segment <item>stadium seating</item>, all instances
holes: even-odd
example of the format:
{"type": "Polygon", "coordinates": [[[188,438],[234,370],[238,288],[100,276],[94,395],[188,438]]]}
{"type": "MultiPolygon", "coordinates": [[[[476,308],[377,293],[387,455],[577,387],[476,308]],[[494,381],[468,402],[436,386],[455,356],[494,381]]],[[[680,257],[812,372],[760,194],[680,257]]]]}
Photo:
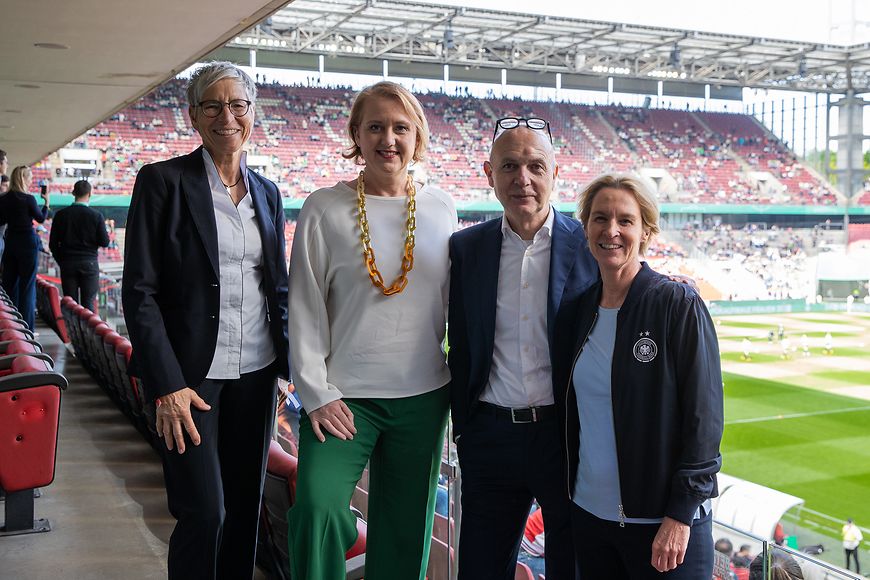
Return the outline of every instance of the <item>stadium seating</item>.
{"type": "MultiPolygon", "coordinates": [[[[295,492],[297,460],[283,450],[278,442],[273,440],[270,445],[262,506],[261,522],[261,531],[258,541],[258,563],[275,574],[279,578],[286,579],[290,578],[286,514],[295,499],[295,492]]],[[[346,554],[347,564],[347,580],[362,579],[364,572],[366,535],[367,527],[363,518],[357,518],[358,539],[346,554]]]]}
{"type": "MultiPolygon", "coordinates": [[[[480,166],[486,157],[495,119],[504,116],[536,116],[549,119],[561,169],[557,192],[563,201],[574,201],[585,183],[598,173],[652,170],[671,185],[664,188],[662,201],[743,204],[840,204],[840,200],[823,178],[798,162],[793,152],[751,116],[737,114],[605,106],[454,96],[433,93],[419,95],[430,123],[430,151],[425,165],[429,180],[460,200],[485,198],[488,187],[480,166]]],[[[357,168],[339,155],[346,147],[345,124],[354,93],[346,88],[321,88],[268,84],[258,86],[257,116],[248,150],[265,164],[264,174],[277,182],[284,196],[299,197],[353,175],[357,168]]],[[[129,194],[140,166],[192,151],[200,143],[186,117],[183,80],[172,80],[78,138],[69,146],[102,151],[102,165],[98,175],[91,178],[96,194],[129,194]]],[[[119,246],[102,251],[100,260],[121,261],[119,246]]],[[[52,176],[48,159],[36,167],[35,179],[52,176]]],[[[51,167],[57,179],[67,178],[60,168],[51,167]]]]}
{"type": "Polygon", "coordinates": [[[41,319],[55,331],[64,343],[69,343],[70,341],[65,320],[61,310],[61,300],[58,288],[53,284],[47,281],[43,277],[37,276],[37,310],[41,319]]]}
{"type": "Polygon", "coordinates": [[[515,580],[536,580],[534,575],[532,571],[529,566],[518,561],[515,574],[515,580]]]}
{"type": "Polygon", "coordinates": [[[67,380],[61,375],[54,372],[49,361],[35,356],[20,355],[2,358],[8,360],[10,373],[0,379],[0,486],[6,493],[4,526],[0,531],[0,536],[50,531],[50,523],[45,519],[34,520],[34,488],[49,485],[54,478],[61,391],[67,387],[67,380]]]}

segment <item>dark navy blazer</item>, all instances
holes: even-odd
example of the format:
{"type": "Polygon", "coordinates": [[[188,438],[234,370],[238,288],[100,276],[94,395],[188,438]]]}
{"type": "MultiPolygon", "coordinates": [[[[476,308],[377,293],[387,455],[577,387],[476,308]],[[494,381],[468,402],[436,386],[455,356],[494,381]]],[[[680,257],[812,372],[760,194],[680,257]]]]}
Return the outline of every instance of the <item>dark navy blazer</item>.
{"type": "MultiPolygon", "coordinates": [[[[143,379],[147,397],[156,398],[186,387],[196,388],[205,378],[213,358],[217,340],[220,292],[218,238],[212,195],[200,147],[190,154],[142,167],[136,178],[127,220],[122,296],[126,322],[133,348],[130,373],[143,379]]],[[[279,190],[273,182],[249,170],[248,181],[263,251],[263,283],[272,337],[281,375],[288,377],[287,306],[288,277],[284,247],[284,213],[279,190]]]]}
{"type": "MultiPolygon", "coordinates": [[[[460,435],[477,404],[489,377],[494,347],[498,278],[502,241],[502,217],[454,233],[450,240],[451,271],[448,326],[449,353],[448,361],[451,372],[451,409],[454,439],[460,435]]],[[[576,297],[598,280],[598,267],[591,255],[582,226],[578,221],[556,212],[552,231],[548,300],[546,304],[548,332],[551,354],[555,317],[562,302],[576,297]]]]}

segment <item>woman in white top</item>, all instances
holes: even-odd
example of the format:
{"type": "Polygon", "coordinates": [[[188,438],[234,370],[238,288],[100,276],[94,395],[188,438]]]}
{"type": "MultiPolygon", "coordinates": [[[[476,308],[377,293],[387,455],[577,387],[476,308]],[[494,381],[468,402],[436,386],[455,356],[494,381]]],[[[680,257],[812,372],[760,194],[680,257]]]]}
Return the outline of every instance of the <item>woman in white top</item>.
{"type": "Polygon", "coordinates": [[[458,221],[451,198],[441,190],[413,180],[408,171],[409,163],[422,160],[428,143],[428,125],[421,105],[409,91],[392,82],[380,82],[362,91],[355,99],[348,122],[349,148],[345,155],[364,167],[357,178],[316,191],[307,198],[299,215],[290,264],[290,303],[293,314],[289,324],[294,384],[306,411],[301,420],[296,503],[289,513],[290,559],[293,578],[344,579],[344,554],[357,538],[356,520],[348,507],[355,485],[368,461],[370,467],[366,579],[424,578],[428,558],[436,485],[447,415],[449,374],[442,346],[445,333],[448,284],[448,240],[458,221]]]}

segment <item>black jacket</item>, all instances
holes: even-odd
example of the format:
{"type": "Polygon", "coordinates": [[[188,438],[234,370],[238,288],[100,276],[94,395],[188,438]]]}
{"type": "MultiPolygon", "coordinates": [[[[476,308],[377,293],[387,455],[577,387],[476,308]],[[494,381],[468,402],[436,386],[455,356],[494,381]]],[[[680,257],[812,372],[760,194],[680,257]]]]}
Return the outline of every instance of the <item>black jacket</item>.
{"type": "Polygon", "coordinates": [[[0,225],[8,223],[7,236],[25,234],[34,235],[34,230],[32,224],[33,219],[42,224],[46,218],[49,209],[44,205],[38,209],[36,197],[28,193],[12,190],[0,196],[0,225]]]}
{"type": "MultiPolygon", "coordinates": [[[[696,510],[705,500],[718,494],[715,475],[721,467],[720,443],[723,429],[723,391],[717,338],[713,323],[701,298],[691,287],[654,272],[644,262],[618,314],[612,366],[612,401],[622,503],[626,517],[655,518],[666,516],[690,525],[696,510]]],[[[568,476],[567,493],[572,495],[578,464],[580,432],[576,396],[572,380],[573,367],[582,347],[595,324],[601,292],[600,280],[580,297],[563,305],[557,320],[553,374],[556,399],[568,476]]]]}
{"type": "MultiPolygon", "coordinates": [[[[204,380],[212,361],[217,341],[220,289],[217,231],[213,201],[200,147],[191,154],[142,167],[136,178],[127,221],[122,296],[125,318],[133,348],[130,373],[143,379],[147,397],[156,398],[186,387],[196,388],[204,380]]],[[[264,287],[271,334],[281,375],[288,377],[287,306],[288,279],[284,246],[284,212],[280,195],[274,183],[250,170],[248,176],[253,205],[262,243],[264,287]]]]}
{"type": "Polygon", "coordinates": [[[69,207],[59,210],[54,216],[50,234],[49,247],[56,261],[60,263],[66,261],[96,261],[98,257],[97,253],[99,247],[108,247],[110,239],[107,233],[103,216],[97,211],[83,204],[74,204],[69,207]]]}

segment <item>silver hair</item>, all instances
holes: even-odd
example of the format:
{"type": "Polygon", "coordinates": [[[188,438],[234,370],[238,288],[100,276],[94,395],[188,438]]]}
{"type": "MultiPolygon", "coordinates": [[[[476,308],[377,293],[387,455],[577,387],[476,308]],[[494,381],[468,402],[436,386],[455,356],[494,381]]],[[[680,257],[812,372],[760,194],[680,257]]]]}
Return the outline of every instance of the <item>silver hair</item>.
{"type": "Polygon", "coordinates": [[[206,64],[198,68],[191,76],[187,89],[187,99],[190,107],[196,107],[202,99],[202,95],[215,83],[228,78],[236,80],[244,87],[248,99],[253,103],[256,99],[257,90],[254,80],[242,70],[232,63],[224,61],[214,61],[206,64]]]}

